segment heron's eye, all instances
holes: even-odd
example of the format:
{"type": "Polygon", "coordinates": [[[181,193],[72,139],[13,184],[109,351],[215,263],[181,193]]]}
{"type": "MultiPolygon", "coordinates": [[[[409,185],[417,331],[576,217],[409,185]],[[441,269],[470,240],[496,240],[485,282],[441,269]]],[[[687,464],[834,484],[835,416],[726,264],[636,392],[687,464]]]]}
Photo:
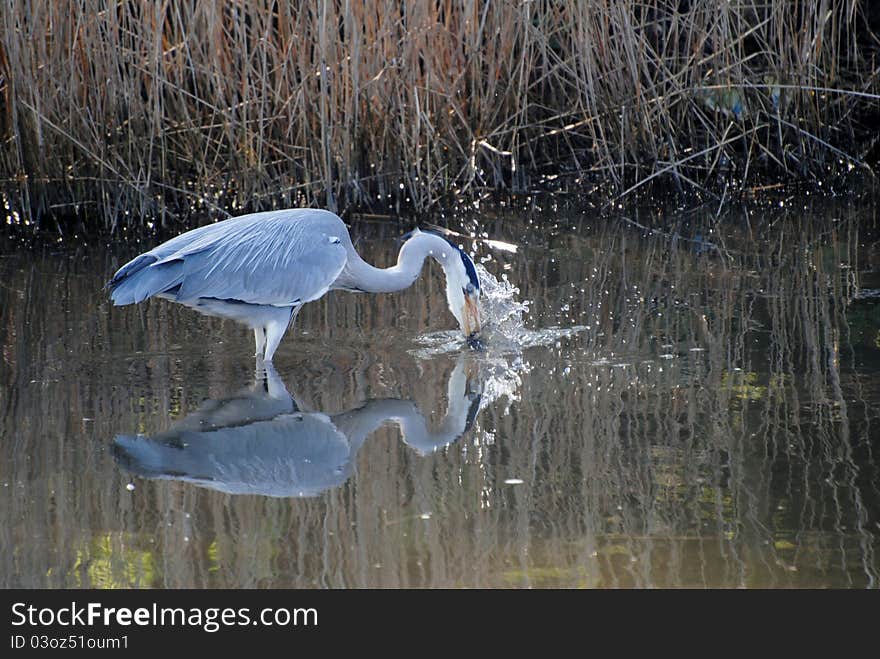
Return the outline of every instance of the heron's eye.
{"type": "Polygon", "coordinates": [[[464,289],[465,293],[469,295],[474,293],[474,287],[472,283],[468,283],[464,289]]]}

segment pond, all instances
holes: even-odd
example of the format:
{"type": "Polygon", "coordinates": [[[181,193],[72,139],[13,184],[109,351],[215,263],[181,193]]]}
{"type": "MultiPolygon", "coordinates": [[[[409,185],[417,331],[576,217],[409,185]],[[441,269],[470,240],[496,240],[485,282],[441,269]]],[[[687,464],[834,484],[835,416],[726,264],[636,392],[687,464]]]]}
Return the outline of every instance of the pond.
{"type": "MultiPolygon", "coordinates": [[[[497,327],[483,351],[470,349],[455,335],[440,269],[432,263],[412,289],[382,296],[335,292],[303,309],[266,372],[255,369],[252,331],[162,300],[114,308],[102,287],[118,266],[156,242],[61,244],[28,249],[0,242],[0,586],[33,588],[190,587],[306,588],[417,587],[725,587],[877,587],[880,574],[880,249],[874,202],[804,197],[717,212],[717,206],[663,213],[647,208],[609,220],[537,200],[530,206],[473,209],[448,222],[488,274],[487,314],[497,327]]],[[[396,237],[409,228],[393,221],[354,217],[350,229],[361,255],[385,267],[396,258],[396,237]]]]}

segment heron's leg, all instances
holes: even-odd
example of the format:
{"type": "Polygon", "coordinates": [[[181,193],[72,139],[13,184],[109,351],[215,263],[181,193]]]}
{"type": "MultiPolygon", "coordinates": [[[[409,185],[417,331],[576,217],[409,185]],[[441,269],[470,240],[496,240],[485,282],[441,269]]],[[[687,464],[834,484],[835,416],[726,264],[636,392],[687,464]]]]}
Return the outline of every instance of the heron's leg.
{"type": "Polygon", "coordinates": [[[266,325],[266,331],[265,362],[271,362],[275,352],[292,318],[298,310],[298,306],[296,309],[286,308],[278,308],[277,312],[274,316],[266,325]]]}
{"type": "Polygon", "coordinates": [[[266,342],[266,332],[264,327],[255,327],[254,330],[256,348],[255,351],[255,356],[260,357],[262,356],[265,348],[266,342]]]}

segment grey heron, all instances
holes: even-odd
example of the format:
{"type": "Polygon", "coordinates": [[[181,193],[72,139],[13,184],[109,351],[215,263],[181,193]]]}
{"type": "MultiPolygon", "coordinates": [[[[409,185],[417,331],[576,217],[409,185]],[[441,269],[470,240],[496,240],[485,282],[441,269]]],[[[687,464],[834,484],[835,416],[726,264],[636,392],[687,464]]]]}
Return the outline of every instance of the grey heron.
{"type": "Polygon", "coordinates": [[[136,304],[152,297],[169,299],[208,315],[231,319],[246,324],[254,330],[257,358],[270,363],[283,336],[303,304],[319,299],[331,290],[376,293],[401,291],[413,284],[420,274],[424,260],[430,256],[440,264],[445,275],[448,306],[468,340],[475,340],[480,330],[480,283],[473,261],[462,249],[439,234],[417,229],[406,235],[395,266],[382,269],[368,264],[356,253],[346,225],[336,214],[324,210],[299,208],[242,215],[188,231],[134,258],[118,270],[108,284],[114,305],[136,304]]]}
{"type": "Polygon", "coordinates": [[[460,359],[447,380],[447,413],[436,429],[431,428],[415,402],[401,399],[373,399],[355,409],[331,415],[302,411],[270,363],[258,374],[252,387],[229,398],[205,401],[198,409],[172,424],[171,428],[154,436],[117,435],[113,443],[113,456],[128,471],[152,479],[182,481],[229,494],[256,494],[275,497],[310,497],[342,485],[352,474],[357,453],[368,437],[387,422],[398,425],[404,443],[421,455],[428,455],[456,441],[473,427],[480,409],[481,393],[468,374],[466,360],[460,359]]]}

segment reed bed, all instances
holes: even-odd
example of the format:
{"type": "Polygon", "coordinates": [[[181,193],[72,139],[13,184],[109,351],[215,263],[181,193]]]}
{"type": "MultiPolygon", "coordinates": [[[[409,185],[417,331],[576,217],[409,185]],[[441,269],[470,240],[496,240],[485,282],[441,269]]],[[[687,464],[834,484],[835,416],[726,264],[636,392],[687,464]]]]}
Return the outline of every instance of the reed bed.
{"type": "Polygon", "coordinates": [[[270,1],[8,0],[0,16],[0,173],[9,223],[43,223],[46,217],[77,214],[104,228],[175,222],[204,211],[215,217],[278,205],[317,204],[342,211],[352,207],[381,212],[428,208],[450,195],[466,198],[490,190],[528,191],[551,188],[624,196],[653,182],[724,194],[768,176],[785,179],[828,176],[827,172],[869,166],[877,135],[871,124],[878,119],[877,10],[864,0],[611,0],[531,1],[417,0],[398,2],[335,0],[270,1]]]}

